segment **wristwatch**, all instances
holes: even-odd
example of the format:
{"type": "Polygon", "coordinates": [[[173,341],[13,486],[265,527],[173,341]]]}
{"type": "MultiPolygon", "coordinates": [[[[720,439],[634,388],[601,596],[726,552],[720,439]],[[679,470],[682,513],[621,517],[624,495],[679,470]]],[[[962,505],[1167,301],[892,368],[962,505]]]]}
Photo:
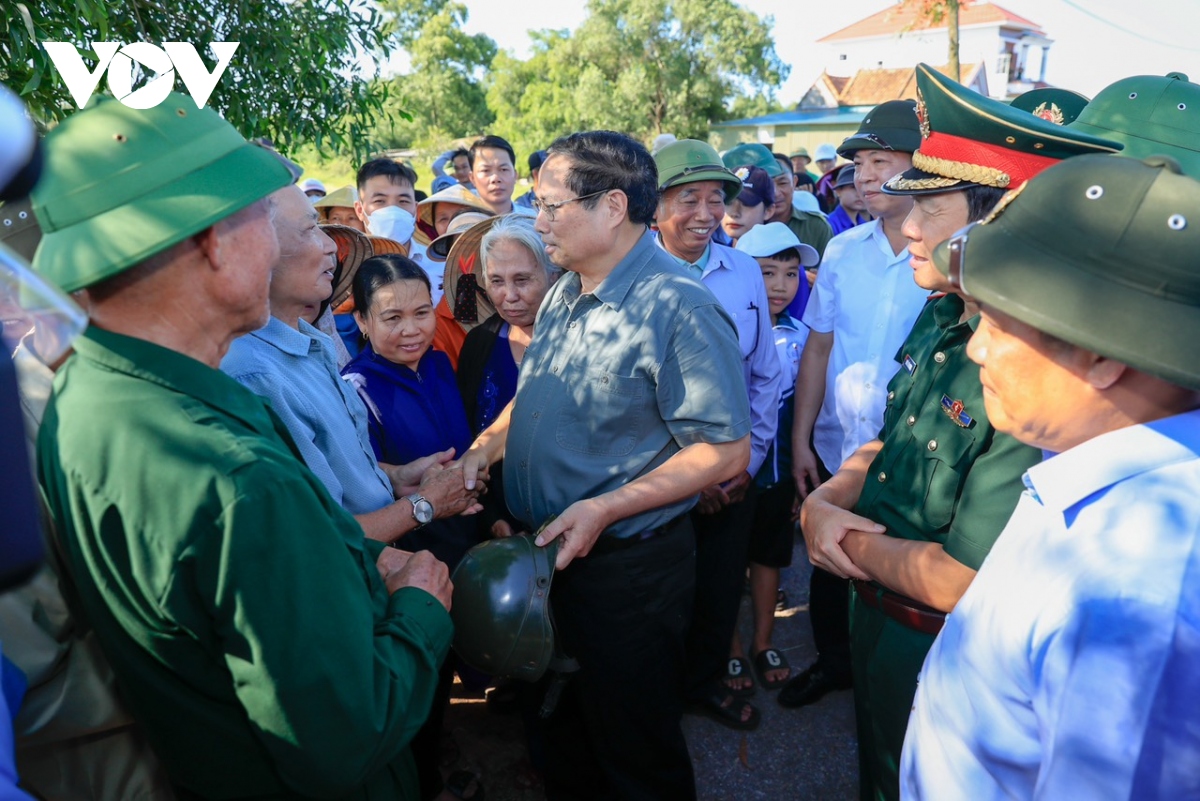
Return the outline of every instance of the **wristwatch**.
{"type": "Polygon", "coordinates": [[[412,515],[420,527],[431,522],[434,518],[434,510],[432,504],[426,499],[417,493],[406,497],[412,506],[412,515]]]}

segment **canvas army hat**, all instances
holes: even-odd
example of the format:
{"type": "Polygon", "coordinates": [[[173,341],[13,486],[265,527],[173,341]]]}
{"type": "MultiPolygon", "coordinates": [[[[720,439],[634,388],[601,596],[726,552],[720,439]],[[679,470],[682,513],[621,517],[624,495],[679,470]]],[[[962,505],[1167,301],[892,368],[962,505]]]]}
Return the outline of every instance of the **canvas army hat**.
{"type": "Polygon", "coordinates": [[[1004,197],[988,218],[963,230],[936,248],[932,257],[938,269],[966,294],[1044,332],[1176,384],[1200,389],[1200,275],[1196,254],[1200,252],[1200,182],[1182,174],[1178,163],[1167,157],[1151,157],[1145,161],[1092,154],[1062,161],[1004,197]]]}
{"type": "Polygon", "coordinates": [[[1175,72],[1164,76],[1138,76],[1122,79],[1103,89],[1068,127],[1073,130],[1118,141],[1124,145],[1121,155],[1141,159],[1154,155],[1165,155],[1177,160],[1186,174],[1200,179],[1200,85],[1190,82],[1185,74],[1175,72]]]}
{"type": "Polygon", "coordinates": [[[845,139],[837,149],[837,155],[851,160],[857,151],[866,149],[887,150],[911,153],[921,144],[921,134],[917,118],[915,100],[894,100],[879,104],[867,114],[856,133],[845,139]]]}
{"type": "Polygon", "coordinates": [[[715,149],[710,145],[699,140],[685,139],[675,141],[665,146],[654,155],[659,181],[659,191],[662,192],[674,186],[703,181],[718,181],[724,185],[724,194],[727,201],[737,196],[741,189],[741,183],[725,165],[715,149]]]}
{"type": "Polygon", "coordinates": [[[1024,111],[1058,125],[1064,125],[1073,122],[1090,101],[1086,96],[1071,90],[1055,87],[1045,87],[1026,92],[1013,99],[1009,105],[1013,108],[1024,111]]]}
{"type": "Polygon", "coordinates": [[[1063,159],[1087,153],[1111,153],[1120,150],[1120,143],[1070,129],[974,92],[925,64],[916,67],[916,78],[919,96],[917,111],[922,137],[919,149],[913,154],[913,167],[885,183],[882,190],[889,194],[928,194],[965,189],[976,184],[1003,189],[1017,187],[1041,171],[1063,159]]]}
{"type": "Polygon", "coordinates": [[[42,179],[32,194],[33,207],[44,234],[33,267],[67,292],[82,289],[116,275],[190,237],[296,180],[300,169],[272,151],[250,143],[211,108],[198,109],[190,98],[174,92],[153,109],[135,110],[110,97],[101,96],[50,131],[45,140],[46,161],[42,179]]]}
{"type": "Polygon", "coordinates": [[[773,179],[785,174],[784,169],[776,159],[771,151],[763,145],[752,143],[742,143],[725,152],[722,158],[724,165],[735,172],[738,167],[757,167],[766,171],[769,177],[773,179]]]}

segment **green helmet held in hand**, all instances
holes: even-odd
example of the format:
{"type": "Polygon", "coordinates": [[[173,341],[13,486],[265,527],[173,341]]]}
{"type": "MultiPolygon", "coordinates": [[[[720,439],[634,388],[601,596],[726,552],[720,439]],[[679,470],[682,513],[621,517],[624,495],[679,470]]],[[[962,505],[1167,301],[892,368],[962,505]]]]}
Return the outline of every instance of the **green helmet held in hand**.
{"type": "Polygon", "coordinates": [[[455,629],[453,648],[468,665],[493,676],[519,679],[532,682],[542,677],[550,665],[555,650],[554,633],[548,603],[558,546],[557,540],[544,547],[536,546],[534,534],[486,541],[470,549],[452,574],[453,590],[451,615],[455,629]]]}

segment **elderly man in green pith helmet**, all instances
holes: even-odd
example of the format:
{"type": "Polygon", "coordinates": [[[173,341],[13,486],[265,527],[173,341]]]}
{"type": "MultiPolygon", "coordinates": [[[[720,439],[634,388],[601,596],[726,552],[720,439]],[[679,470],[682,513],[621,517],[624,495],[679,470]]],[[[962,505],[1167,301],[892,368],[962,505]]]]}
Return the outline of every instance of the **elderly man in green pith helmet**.
{"type": "Polygon", "coordinates": [[[88,290],[90,326],[59,373],[38,439],[39,480],[81,600],[135,716],[143,725],[180,796],[214,798],[414,798],[417,780],[408,742],[427,715],[452,632],[448,569],[427,553],[408,555],[370,540],[301,461],[296,445],[271,406],[216,369],[232,339],[267,323],[270,271],[280,256],[268,196],[295,181],[294,167],[272,152],[250,144],[216,113],[173,93],[156,109],[133,110],[108,97],[69,117],[46,137],[45,173],[32,201],[44,234],[34,268],[67,291],[88,290]]]}
{"type": "Polygon", "coordinates": [[[966,589],[1018,501],[1023,471],[1041,459],[1041,452],[993,429],[985,410],[978,368],[966,356],[967,342],[978,323],[978,308],[931,265],[932,249],[963,226],[986,215],[1008,188],[1020,185],[1048,165],[1078,154],[1113,152],[1117,144],[1059,126],[973,92],[922,64],[917,67],[918,111],[923,137],[910,169],[882,185],[886,194],[912,196],[914,204],[903,224],[914,282],[933,294],[895,357],[901,366],[889,384],[881,435],[860,448],[831,478],[808,495],[800,515],[812,562],[826,570],[851,579],[850,639],[860,760],[860,797],[871,800],[899,798],[898,768],[907,720],[920,666],[944,619],[966,589]]]}
{"type": "Polygon", "coordinates": [[[937,270],[982,307],[967,354],[979,367],[987,415],[999,430],[1047,454],[1022,475],[1023,492],[1011,519],[933,645],[922,670],[903,754],[901,784],[906,799],[1088,798],[1175,799],[1200,797],[1200,733],[1195,701],[1200,690],[1200,500],[1200,273],[1200,185],[1168,157],[1081,156],[1050,168],[1010,195],[987,219],[957,234],[932,253],[937,270]]]}
{"type": "Polygon", "coordinates": [[[786,194],[786,203],[776,202],[764,222],[784,222],[802,242],[814,248],[819,256],[823,256],[826,246],[834,234],[822,213],[795,209],[791,202],[794,186],[794,175],[783,166],[765,146],[758,144],[741,144],[727,151],[722,158],[724,165],[732,171],[742,166],[757,167],[765,170],[778,190],[782,188],[782,192],[777,191],[777,198],[786,194]]]}

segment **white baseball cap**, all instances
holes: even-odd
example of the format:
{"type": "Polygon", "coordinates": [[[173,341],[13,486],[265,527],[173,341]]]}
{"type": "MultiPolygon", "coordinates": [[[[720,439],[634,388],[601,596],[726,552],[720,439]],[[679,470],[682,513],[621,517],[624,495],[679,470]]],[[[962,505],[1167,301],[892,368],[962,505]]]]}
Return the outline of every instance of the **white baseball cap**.
{"type": "Polygon", "coordinates": [[[829,160],[836,160],[838,155],[834,145],[827,143],[822,143],[816,148],[814,156],[814,161],[829,160]]]}
{"type": "Polygon", "coordinates": [[[324,194],[326,193],[326,189],[323,183],[317,179],[313,178],[305,180],[301,186],[302,191],[306,193],[315,190],[322,192],[324,194]]]}
{"type": "Polygon", "coordinates": [[[817,266],[821,260],[815,248],[801,242],[795,234],[783,222],[772,222],[753,227],[738,239],[735,249],[756,258],[772,257],[788,249],[795,249],[799,254],[801,266],[806,268],[817,266]]]}

